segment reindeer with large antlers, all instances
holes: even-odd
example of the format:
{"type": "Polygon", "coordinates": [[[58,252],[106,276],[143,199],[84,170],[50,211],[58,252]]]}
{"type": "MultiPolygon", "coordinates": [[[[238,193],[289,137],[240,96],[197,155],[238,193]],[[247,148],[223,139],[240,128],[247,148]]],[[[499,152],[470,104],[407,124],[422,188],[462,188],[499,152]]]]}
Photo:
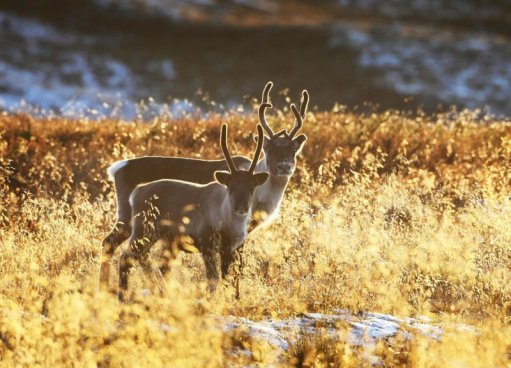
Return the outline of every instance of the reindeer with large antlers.
{"type": "MultiPolygon", "coordinates": [[[[154,243],[161,239],[166,246],[163,253],[166,258],[173,256],[180,249],[187,251],[196,248],[202,253],[206,267],[208,279],[214,281],[218,279],[215,253],[219,251],[222,259],[234,251],[244,242],[248,232],[248,226],[251,216],[252,205],[255,189],[266,181],[269,175],[265,172],[254,173],[263,143],[263,131],[261,125],[257,126],[258,133],[257,146],[254,157],[248,170],[238,169],[230,156],[227,146],[227,127],[224,123],[221,132],[221,147],[230,171],[215,171],[214,176],[217,181],[207,184],[199,184],[167,179],[160,180],[139,186],[131,193],[129,200],[133,215],[129,250],[121,255],[119,270],[119,279],[120,299],[124,299],[128,284],[128,273],[137,259],[146,271],[151,270],[148,258],[149,250],[154,243]],[[220,250],[214,245],[215,234],[220,234],[221,242],[220,250]],[[193,248],[188,244],[190,237],[193,242],[193,248]],[[143,216],[149,212],[150,216],[143,216]]],[[[167,266],[169,258],[163,261],[162,271],[167,266]]]]}
{"type": "MultiPolygon", "coordinates": [[[[229,166],[225,160],[206,160],[172,157],[147,156],[133,159],[119,161],[110,166],[108,173],[114,182],[117,198],[117,223],[103,242],[103,256],[100,279],[102,283],[108,283],[109,278],[110,260],[116,248],[131,235],[131,209],[128,199],[130,194],[137,185],[161,179],[176,179],[201,184],[205,184],[214,180],[214,172],[221,170],[226,170],[229,166]]],[[[290,133],[284,130],[275,134],[266,121],[265,113],[267,109],[271,107],[269,96],[273,83],[268,81],[263,91],[261,103],[259,109],[259,119],[268,136],[264,138],[263,146],[264,158],[257,163],[255,172],[267,172],[271,175],[267,181],[256,189],[253,206],[253,212],[257,214],[255,223],[255,227],[271,221],[278,212],[288,183],[296,167],[296,158],[306,140],[306,135],[295,136],[301,127],[306,114],[309,98],[308,92],[304,89],[299,112],[295,105],[290,105],[297,121],[290,133]]],[[[247,168],[250,164],[250,159],[240,156],[236,156],[231,159],[239,168],[247,168]]],[[[226,257],[222,262],[222,276],[226,275],[233,260],[226,257]]]]}
{"type": "Polygon", "coordinates": [[[259,119],[268,136],[264,138],[264,142],[263,146],[265,158],[258,163],[256,171],[266,171],[270,173],[270,178],[264,186],[259,188],[256,194],[254,204],[254,212],[259,212],[263,216],[256,216],[256,221],[259,217],[262,221],[256,222],[256,226],[262,223],[269,222],[277,213],[281,203],[286,188],[290,178],[294,172],[296,167],[296,158],[307,138],[304,134],[295,137],[302,126],[308,106],[309,96],[305,89],[302,93],[302,99],[299,112],[294,103],[290,106],[295,116],[296,120],[295,125],[291,131],[282,130],[275,134],[268,124],[265,115],[266,109],[273,107],[269,101],[269,94],[273,84],[269,81],[263,90],[262,99],[259,109],[259,119]]]}

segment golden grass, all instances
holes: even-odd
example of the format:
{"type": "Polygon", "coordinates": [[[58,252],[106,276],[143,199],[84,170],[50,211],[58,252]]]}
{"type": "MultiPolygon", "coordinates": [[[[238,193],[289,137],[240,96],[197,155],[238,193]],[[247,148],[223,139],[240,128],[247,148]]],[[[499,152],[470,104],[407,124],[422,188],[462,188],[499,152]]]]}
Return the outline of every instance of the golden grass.
{"type": "MultiPolygon", "coordinates": [[[[285,318],[303,312],[331,312],[336,309],[390,313],[400,316],[428,315],[440,327],[463,323],[474,325],[478,333],[447,332],[439,342],[419,335],[411,340],[397,338],[379,343],[373,352],[387,366],[428,367],[452,366],[503,367],[511,365],[511,204],[508,197],[510,191],[511,123],[468,111],[431,115],[393,111],[365,115],[337,108],[332,111],[309,114],[303,129],[309,138],[285,198],[281,213],[271,227],[257,230],[246,243],[246,271],[241,283],[241,300],[235,300],[230,286],[208,294],[199,255],[182,256],[176,260],[163,297],[141,296],[129,305],[120,305],[113,294],[97,292],[100,246],[115,218],[114,192],[104,170],[115,160],[142,155],[172,155],[213,158],[222,156],[218,143],[221,122],[228,121],[238,154],[251,153],[256,120],[234,113],[171,120],[161,117],[150,123],[76,121],[61,119],[37,119],[22,115],[0,115],[0,360],[3,366],[131,366],[214,367],[245,363],[265,366],[276,359],[267,346],[238,333],[223,331],[219,316],[231,314],[258,320],[270,317],[285,318]],[[232,348],[250,347],[251,356],[232,356],[232,348]]],[[[368,364],[363,351],[344,342],[345,329],[340,328],[340,336],[307,336],[293,343],[287,358],[276,362],[283,366],[363,366],[368,364]]],[[[292,122],[290,111],[279,111],[273,123],[276,130],[292,122]]],[[[146,286],[140,272],[133,278],[139,290],[146,286]]]]}

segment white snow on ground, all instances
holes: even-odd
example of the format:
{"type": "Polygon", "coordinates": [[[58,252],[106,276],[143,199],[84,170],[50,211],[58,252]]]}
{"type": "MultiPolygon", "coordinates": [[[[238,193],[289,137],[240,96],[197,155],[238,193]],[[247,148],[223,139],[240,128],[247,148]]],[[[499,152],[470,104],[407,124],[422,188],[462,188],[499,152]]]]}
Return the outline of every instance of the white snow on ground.
{"type": "Polygon", "coordinates": [[[405,95],[417,95],[433,97],[448,102],[462,102],[471,108],[483,107],[487,104],[506,106],[511,87],[508,82],[511,77],[510,59],[511,49],[508,42],[491,34],[464,31],[442,30],[435,30],[425,27],[411,27],[405,24],[397,25],[378,32],[373,29],[366,30],[345,24],[338,26],[330,41],[330,47],[334,48],[347,43],[360,51],[359,62],[361,68],[381,71],[382,73],[374,82],[389,87],[405,95]]]}
{"type": "MultiPolygon", "coordinates": [[[[307,313],[295,318],[280,320],[267,320],[256,322],[240,317],[226,317],[223,321],[224,331],[242,330],[252,338],[264,341],[275,349],[276,361],[281,360],[289,348],[289,342],[295,341],[302,336],[317,336],[323,334],[328,334],[334,338],[339,336],[339,326],[348,326],[349,332],[347,342],[352,345],[365,347],[368,352],[367,360],[371,364],[378,364],[378,359],[370,354],[371,349],[378,341],[399,335],[407,339],[413,339],[412,331],[435,340],[440,340],[444,333],[443,329],[433,324],[431,320],[425,317],[411,318],[401,318],[379,313],[366,313],[359,315],[354,315],[342,309],[333,314],[307,313]]],[[[474,327],[465,325],[461,326],[454,326],[455,329],[469,333],[478,333],[474,327]]],[[[250,351],[237,351],[236,354],[250,354],[250,351]]]]}
{"type": "Polygon", "coordinates": [[[228,317],[224,329],[227,331],[242,328],[252,337],[264,340],[272,346],[282,351],[287,351],[289,347],[284,334],[277,328],[270,323],[266,322],[254,322],[248,319],[239,317],[238,318],[232,317],[228,317]]]}

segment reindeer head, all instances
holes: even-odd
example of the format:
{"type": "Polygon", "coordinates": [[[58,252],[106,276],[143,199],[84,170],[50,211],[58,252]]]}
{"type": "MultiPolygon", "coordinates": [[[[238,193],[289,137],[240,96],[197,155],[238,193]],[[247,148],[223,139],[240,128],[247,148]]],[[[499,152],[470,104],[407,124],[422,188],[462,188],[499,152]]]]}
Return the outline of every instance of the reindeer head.
{"type": "Polygon", "coordinates": [[[309,94],[305,89],[302,93],[302,98],[299,111],[293,103],[290,107],[296,118],[295,127],[289,132],[285,129],[275,134],[267,122],[265,116],[266,109],[272,106],[269,100],[269,93],[274,83],[268,82],[263,90],[262,99],[259,109],[259,120],[269,137],[264,137],[264,149],[266,164],[271,175],[281,177],[288,177],[292,175],[296,167],[296,158],[307,138],[304,134],[294,137],[303,124],[309,100],[309,94]]]}
{"type": "Polygon", "coordinates": [[[229,201],[234,214],[238,216],[243,216],[247,215],[252,206],[254,193],[257,186],[262,185],[267,179],[269,174],[265,172],[261,173],[254,173],[262,148],[264,135],[261,125],[257,124],[258,137],[256,150],[249,170],[241,170],[237,169],[231,157],[227,148],[227,125],[223,123],[221,131],[221,147],[230,171],[219,171],[215,172],[215,178],[217,182],[226,186],[228,190],[229,201]]]}

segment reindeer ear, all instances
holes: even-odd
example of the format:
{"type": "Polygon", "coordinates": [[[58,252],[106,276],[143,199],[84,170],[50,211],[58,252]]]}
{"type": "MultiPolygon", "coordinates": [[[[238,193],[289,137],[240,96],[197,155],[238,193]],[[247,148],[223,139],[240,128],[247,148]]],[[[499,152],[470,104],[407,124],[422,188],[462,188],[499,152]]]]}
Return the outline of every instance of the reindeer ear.
{"type": "Polygon", "coordinates": [[[228,186],[229,183],[231,178],[231,173],[230,173],[226,171],[216,171],[214,174],[215,179],[217,182],[226,186],[228,186]]]}
{"type": "Polygon", "coordinates": [[[294,139],[293,140],[294,145],[295,143],[296,151],[298,152],[300,151],[304,143],[307,139],[308,138],[304,135],[302,134],[300,135],[294,139]]]}
{"type": "Polygon", "coordinates": [[[257,173],[253,175],[253,178],[256,186],[258,186],[264,184],[267,179],[268,179],[269,175],[267,172],[263,172],[261,173],[257,173]]]}

